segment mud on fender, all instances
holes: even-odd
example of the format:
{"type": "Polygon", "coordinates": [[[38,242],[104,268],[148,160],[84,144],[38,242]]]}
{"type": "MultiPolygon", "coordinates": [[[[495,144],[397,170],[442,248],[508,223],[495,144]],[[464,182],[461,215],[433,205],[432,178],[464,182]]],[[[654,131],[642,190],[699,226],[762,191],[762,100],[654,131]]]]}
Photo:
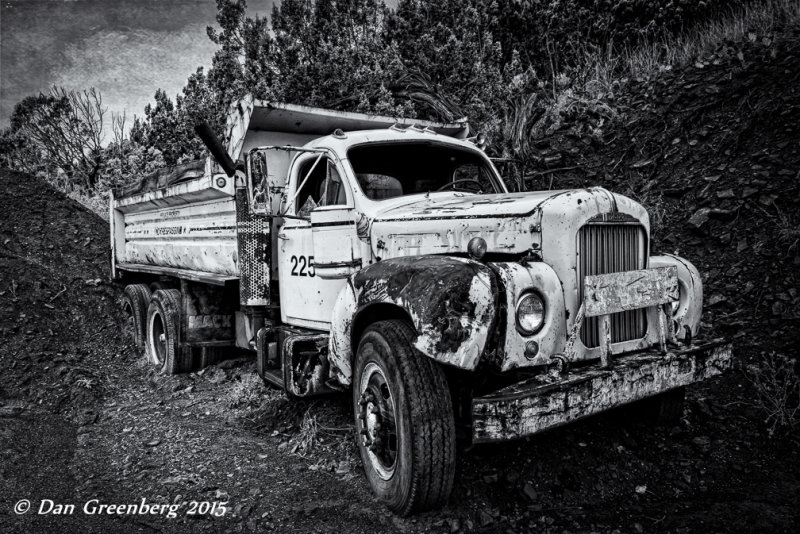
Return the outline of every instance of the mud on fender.
{"type": "Polygon", "coordinates": [[[356,307],[354,322],[361,313],[368,313],[370,306],[379,303],[389,303],[403,309],[409,316],[418,334],[415,346],[422,353],[440,362],[470,370],[475,368],[484,349],[496,316],[498,285],[493,271],[484,264],[465,258],[446,256],[427,255],[387,259],[374,264],[353,275],[351,281],[356,307]]]}

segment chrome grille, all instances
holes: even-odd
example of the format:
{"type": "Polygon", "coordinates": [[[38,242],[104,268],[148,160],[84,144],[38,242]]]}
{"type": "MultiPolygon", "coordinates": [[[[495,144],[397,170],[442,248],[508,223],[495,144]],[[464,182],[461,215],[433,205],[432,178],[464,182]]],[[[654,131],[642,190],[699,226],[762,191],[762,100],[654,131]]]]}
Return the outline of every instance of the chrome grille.
{"type": "MultiPolygon", "coordinates": [[[[608,223],[588,224],[580,229],[578,239],[578,262],[579,302],[583,302],[584,276],[594,274],[604,274],[645,268],[646,238],[644,228],[638,224],[625,223],[621,224],[608,223]]],[[[646,332],[646,317],[644,308],[612,314],[610,320],[612,343],[638,339],[642,338],[646,332]]],[[[581,340],[587,348],[599,347],[598,317],[585,318],[581,331],[581,340]]]]}

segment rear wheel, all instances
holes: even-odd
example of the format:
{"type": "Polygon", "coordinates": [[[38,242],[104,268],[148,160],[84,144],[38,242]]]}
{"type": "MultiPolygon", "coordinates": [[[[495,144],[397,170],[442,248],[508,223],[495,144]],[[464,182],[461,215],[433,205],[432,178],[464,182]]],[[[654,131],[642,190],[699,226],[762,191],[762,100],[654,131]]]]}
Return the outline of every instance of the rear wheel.
{"type": "Polygon", "coordinates": [[[192,353],[190,347],[183,347],[180,342],[181,294],[178,289],[157,290],[152,296],[148,310],[147,319],[147,354],[150,361],[162,374],[175,374],[190,371],[192,367],[192,353]]]}
{"type": "Polygon", "coordinates": [[[393,320],[378,322],[368,328],[362,336],[357,353],[353,385],[353,398],[358,445],[367,478],[374,492],[393,512],[403,515],[442,506],[450,495],[455,472],[455,432],[452,404],[445,376],[441,368],[413,348],[414,330],[407,322],[393,320]]]}
{"type": "Polygon", "coordinates": [[[132,284],[125,287],[122,302],[123,311],[125,318],[124,331],[126,335],[134,344],[139,351],[144,351],[146,342],[146,324],[148,307],[151,296],[151,292],[147,285],[141,284],[132,284]]]}

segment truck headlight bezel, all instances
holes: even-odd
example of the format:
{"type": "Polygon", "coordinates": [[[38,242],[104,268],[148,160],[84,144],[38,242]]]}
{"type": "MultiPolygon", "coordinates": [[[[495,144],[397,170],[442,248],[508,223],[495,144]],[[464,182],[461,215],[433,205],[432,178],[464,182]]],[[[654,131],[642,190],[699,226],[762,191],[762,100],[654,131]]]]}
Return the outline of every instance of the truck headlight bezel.
{"type": "Polygon", "coordinates": [[[518,298],[515,309],[515,320],[517,329],[522,335],[529,336],[536,334],[542,329],[545,323],[546,313],[546,307],[544,299],[538,292],[532,290],[525,292],[518,298]],[[530,320],[530,317],[538,317],[538,319],[530,320]]]}

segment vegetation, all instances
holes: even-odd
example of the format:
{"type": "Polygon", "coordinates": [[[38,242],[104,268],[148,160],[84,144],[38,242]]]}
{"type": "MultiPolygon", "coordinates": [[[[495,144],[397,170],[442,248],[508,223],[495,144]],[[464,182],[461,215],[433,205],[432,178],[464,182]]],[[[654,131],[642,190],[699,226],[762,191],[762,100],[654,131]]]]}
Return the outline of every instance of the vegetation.
{"type": "Polygon", "coordinates": [[[202,157],[204,148],[193,132],[194,123],[206,120],[223,136],[227,107],[248,92],[258,98],[340,109],[448,121],[468,116],[473,129],[488,135],[491,155],[537,165],[536,140],[568,125],[575,133],[601,139],[608,123],[619,118],[613,96],[628,79],[648,77],[673,65],[690,62],[728,40],[755,30],[762,35],[780,22],[800,20],[800,4],[791,0],[734,1],[714,0],[494,0],[400,0],[396,10],[389,10],[381,0],[285,0],[274,7],[271,18],[247,15],[245,0],[217,0],[217,26],[206,31],[218,48],[208,72],[198,68],[174,100],[159,88],[152,103],[127,128],[126,117],[107,117],[96,90],[77,92],[54,87],[48,93],[23,99],[15,108],[10,126],[0,134],[0,165],[41,174],[90,205],[103,205],[95,197],[114,185],[127,183],[160,167],[202,157]]]}

